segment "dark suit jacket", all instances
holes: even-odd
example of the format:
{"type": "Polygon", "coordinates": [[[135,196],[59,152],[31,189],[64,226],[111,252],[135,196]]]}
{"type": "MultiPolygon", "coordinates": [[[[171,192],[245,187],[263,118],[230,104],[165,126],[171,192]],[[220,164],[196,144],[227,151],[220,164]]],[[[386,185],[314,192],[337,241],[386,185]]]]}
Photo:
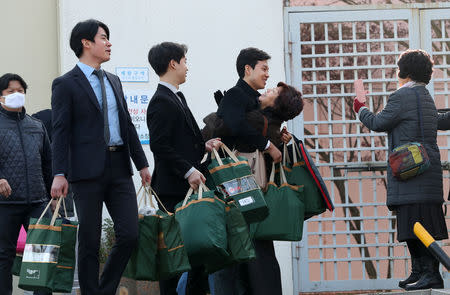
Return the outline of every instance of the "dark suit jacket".
{"type": "Polygon", "coordinates": [[[32,115],[32,117],[36,118],[42,121],[47,131],[47,132],[50,142],[52,141],[52,113],[50,109],[44,109],[32,115]]]}
{"type": "Polygon", "coordinates": [[[169,195],[177,198],[181,201],[190,186],[184,176],[192,166],[200,171],[205,172],[200,163],[205,151],[205,144],[198,126],[191,112],[183,109],[181,102],[177,96],[169,89],[163,85],[159,85],[149,104],[147,111],[147,121],[150,139],[150,147],[154,156],[155,166],[152,178],[152,186],[159,195],[169,195]]]}
{"type": "Polygon", "coordinates": [[[246,120],[246,113],[259,109],[259,99],[260,93],[252,88],[243,80],[239,79],[236,85],[226,92],[220,103],[217,113],[218,116],[223,119],[225,126],[229,128],[232,134],[233,135],[222,138],[222,141],[231,148],[235,148],[242,152],[252,152],[258,149],[262,152],[265,148],[268,140],[257,130],[250,125],[246,120]]]}
{"type": "MultiPolygon", "coordinates": [[[[103,115],[94,92],[87,79],[79,67],[75,66],[71,71],[53,81],[52,88],[52,100],[53,138],[52,142],[53,152],[53,174],[65,174],[71,182],[96,178],[102,175],[104,171],[107,148],[104,138],[104,130],[103,115]]],[[[147,161],[134,126],[130,117],[119,77],[105,71],[107,77],[113,89],[117,103],[121,137],[127,153],[133,160],[138,170],[149,166],[147,161]]],[[[128,168],[131,176],[132,172],[131,162],[127,156],[129,163],[128,168]]]]}

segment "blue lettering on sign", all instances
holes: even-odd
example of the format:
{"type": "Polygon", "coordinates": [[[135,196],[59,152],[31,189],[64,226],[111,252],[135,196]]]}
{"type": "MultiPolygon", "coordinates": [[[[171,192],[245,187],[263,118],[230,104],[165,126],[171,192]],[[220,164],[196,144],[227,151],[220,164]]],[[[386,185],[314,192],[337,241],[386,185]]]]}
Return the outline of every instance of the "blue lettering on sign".
{"type": "Polygon", "coordinates": [[[141,104],[146,104],[150,101],[149,100],[147,95],[141,95],[141,99],[139,100],[141,100],[141,104]]]}
{"type": "Polygon", "coordinates": [[[138,95],[133,95],[135,96],[130,96],[130,102],[137,104],[138,102],[138,95]]]}
{"type": "Polygon", "coordinates": [[[117,67],[116,70],[116,75],[120,77],[121,82],[149,82],[149,69],[146,67],[117,67]]]}

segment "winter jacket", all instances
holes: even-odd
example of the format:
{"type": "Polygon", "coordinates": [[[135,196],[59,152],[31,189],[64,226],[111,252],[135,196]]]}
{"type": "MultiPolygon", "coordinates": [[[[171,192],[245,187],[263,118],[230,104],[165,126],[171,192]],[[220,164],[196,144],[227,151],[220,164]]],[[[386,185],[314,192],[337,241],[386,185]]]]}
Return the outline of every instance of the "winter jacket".
{"type": "Polygon", "coordinates": [[[389,155],[394,148],[409,142],[421,142],[425,148],[430,159],[431,165],[424,173],[408,180],[404,181],[395,179],[388,164],[387,189],[387,206],[393,210],[393,206],[417,203],[435,203],[439,204],[443,203],[443,196],[442,171],[440,157],[440,153],[437,144],[437,134],[438,114],[432,97],[423,84],[413,84],[412,87],[403,87],[391,94],[384,109],[375,115],[366,108],[359,109],[359,119],[365,126],[371,130],[381,132],[387,132],[389,145],[389,155]],[[419,123],[417,100],[415,91],[416,89],[419,95],[422,114],[424,141],[422,139],[419,123]]]}
{"type": "Polygon", "coordinates": [[[6,110],[0,106],[0,179],[6,179],[10,185],[12,192],[8,198],[0,194],[0,204],[19,204],[36,203],[48,201],[52,181],[51,160],[51,150],[48,136],[42,122],[26,114],[24,109],[20,112],[11,112],[6,110]]]}
{"type": "MultiPolygon", "coordinates": [[[[245,114],[245,120],[247,125],[250,126],[263,136],[269,139],[274,145],[278,147],[282,146],[281,135],[280,129],[283,122],[282,120],[277,118],[273,113],[271,108],[266,108],[250,111],[245,114]]],[[[203,119],[205,126],[202,130],[203,139],[208,140],[215,137],[225,138],[231,136],[232,132],[224,123],[222,119],[216,113],[212,113],[203,119]]]]}
{"type": "Polygon", "coordinates": [[[224,97],[222,98],[217,111],[217,115],[223,120],[224,124],[228,127],[231,132],[231,136],[222,137],[222,141],[231,148],[235,148],[241,152],[252,152],[259,148],[260,152],[265,150],[268,140],[250,125],[246,121],[246,114],[251,111],[258,110],[260,106],[259,99],[260,93],[249,86],[243,79],[239,79],[236,85],[225,93],[224,97]]]}

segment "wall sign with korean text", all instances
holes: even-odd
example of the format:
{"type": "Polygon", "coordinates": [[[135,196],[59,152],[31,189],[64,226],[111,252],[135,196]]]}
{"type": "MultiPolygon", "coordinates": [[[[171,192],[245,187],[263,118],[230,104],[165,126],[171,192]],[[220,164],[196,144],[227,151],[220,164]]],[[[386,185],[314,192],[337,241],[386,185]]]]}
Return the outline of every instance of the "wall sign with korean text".
{"type": "Polygon", "coordinates": [[[149,69],[146,67],[116,67],[116,75],[120,78],[121,82],[149,82],[149,69]]]}
{"type": "Polygon", "coordinates": [[[146,120],[147,107],[152,95],[151,91],[145,90],[138,90],[124,89],[125,99],[127,103],[129,112],[133,123],[136,129],[141,144],[149,144],[149,133],[146,120]]]}

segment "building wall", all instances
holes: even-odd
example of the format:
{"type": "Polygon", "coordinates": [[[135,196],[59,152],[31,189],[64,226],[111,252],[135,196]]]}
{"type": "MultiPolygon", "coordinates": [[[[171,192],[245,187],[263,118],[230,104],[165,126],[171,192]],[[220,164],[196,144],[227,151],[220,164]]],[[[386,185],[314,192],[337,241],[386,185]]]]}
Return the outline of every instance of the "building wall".
{"type": "MultiPolygon", "coordinates": [[[[110,40],[112,44],[112,60],[102,66],[113,73],[116,67],[148,67],[150,74],[149,83],[123,83],[124,91],[148,89],[153,93],[157,85],[158,80],[149,65],[147,59],[148,50],[152,45],[165,41],[172,41],[186,44],[189,48],[187,58],[189,70],[186,83],[180,87],[186,97],[196,119],[202,128],[202,118],[217,109],[212,93],[218,89],[224,90],[233,86],[238,78],[235,67],[235,61],[240,49],[252,46],[264,49],[272,56],[270,63],[270,77],[267,87],[275,87],[278,81],[285,81],[284,60],[283,19],[283,1],[265,0],[240,0],[218,1],[204,0],[186,1],[178,0],[168,1],[146,0],[121,1],[116,0],[64,0],[59,2],[60,27],[61,35],[59,46],[62,73],[71,69],[77,61],[69,46],[70,31],[77,22],[90,18],[100,19],[110,27],[110,40]]],[[[284,294],[293,294],[292,283],[292,270],[291,243],[277,243],[277,253],[282,271],[284,294]]],[[[153,159],[147,144],[144,148],[152,166],[153,159]]],[[[135,184],[139,184],[139,177],[135,175],[135,184]]]]}
{"type": "Polygon", "coordinates": [[[29,86],[27,93],[26,102],[27,112],[30,114],[50,106],[51,86],[51,82],[58,74],[58,24],[56,0],[41,0],[37,1],[19,0],[12,1],[0,1],[0,10],[2,13],[2,24],[0,27],[0,35],[2,39],[0,50],[0,60],[1,70],[0,75],[9,72],[16,73],[23,77],[29,86]]]}

